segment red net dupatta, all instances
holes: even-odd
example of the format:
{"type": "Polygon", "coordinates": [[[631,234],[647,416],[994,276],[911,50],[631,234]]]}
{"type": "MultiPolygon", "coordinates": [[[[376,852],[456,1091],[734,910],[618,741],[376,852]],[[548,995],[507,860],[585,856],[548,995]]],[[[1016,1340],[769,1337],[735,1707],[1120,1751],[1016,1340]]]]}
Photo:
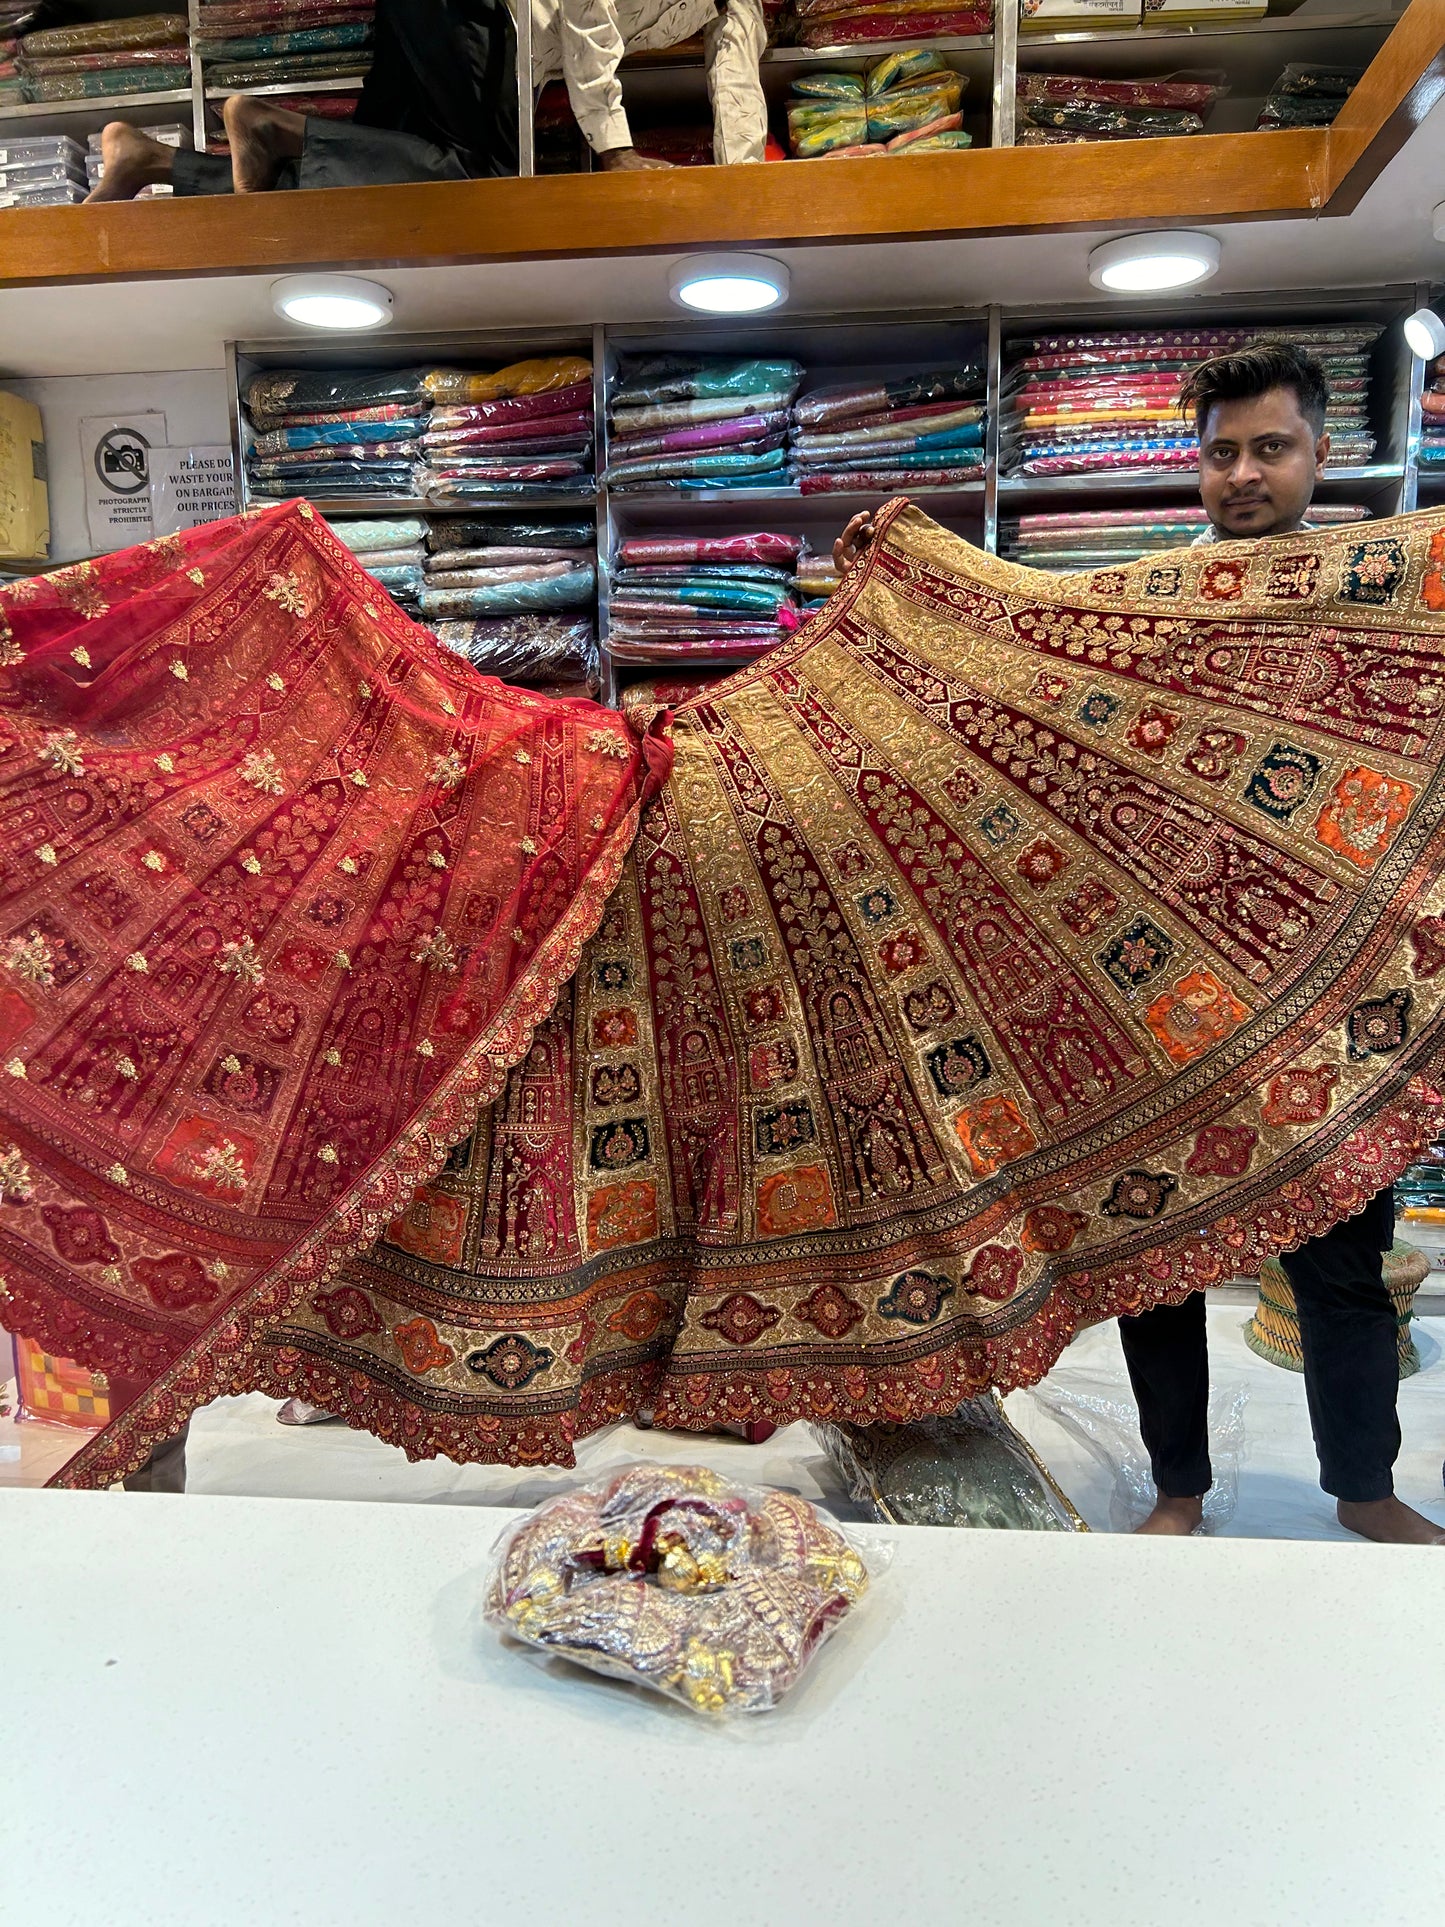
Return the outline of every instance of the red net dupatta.
{"type": "Polygon", "coordinates": [[[0,1266],[6,1325],[147,1390],[67,1472],[67,1483],[105,1484],[131,1469],[199,1403],[243,1382],[256,1337],[403,1210],[525,1054],[597,924],[634,835],[649,763],[665,765],[665,744],[643,744],[620,716],[583,701],[552,701],[482,678],[405,617],[304,503],[222,522],[0,591],[0,1266]]]}

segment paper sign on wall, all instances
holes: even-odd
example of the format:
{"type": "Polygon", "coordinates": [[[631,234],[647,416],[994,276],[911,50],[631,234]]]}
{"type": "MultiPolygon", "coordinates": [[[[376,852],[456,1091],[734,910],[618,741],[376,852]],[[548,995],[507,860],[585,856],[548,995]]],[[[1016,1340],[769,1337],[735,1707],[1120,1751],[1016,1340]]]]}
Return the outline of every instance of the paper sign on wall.
{"type": "Polygon", "coordinates": [[[166,442],[166,416],[158,411],[146,411],[120,417],[114,415],[83,418],[80,424],[82,466],[86,482],[89,535],[93,552],[105,553],[150,539],[153,533],[150,486],[152,450],[166,442]]]}
{"type": "Polygon", "coordinates": [[[158,447],[151,449],[150,488],[154,532],[159,537],[229,516],[237,512],[236,485],[232,449],[226,444],[183,447],[158,447]]]}

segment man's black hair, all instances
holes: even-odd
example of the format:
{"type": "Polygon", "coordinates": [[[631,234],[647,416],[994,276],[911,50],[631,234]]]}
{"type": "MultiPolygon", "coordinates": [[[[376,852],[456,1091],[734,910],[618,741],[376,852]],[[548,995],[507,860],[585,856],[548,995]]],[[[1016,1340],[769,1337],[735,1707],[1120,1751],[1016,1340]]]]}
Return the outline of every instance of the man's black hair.
{"type": "Polygon", "coordinates": [[[1201,364],[1187,378],[1180,393],[1180,412],[1193,411],[1197,433],[1203,437],[1210,409],[1217,403],[1250,400],[1282,387],[1293,390],[1301,413],[1318,438],[1323,432],[1330,395],[1323,367],[1316,358],[1288,341],[1260,338],[1234,353],[1222,355],[1201,364]]]}

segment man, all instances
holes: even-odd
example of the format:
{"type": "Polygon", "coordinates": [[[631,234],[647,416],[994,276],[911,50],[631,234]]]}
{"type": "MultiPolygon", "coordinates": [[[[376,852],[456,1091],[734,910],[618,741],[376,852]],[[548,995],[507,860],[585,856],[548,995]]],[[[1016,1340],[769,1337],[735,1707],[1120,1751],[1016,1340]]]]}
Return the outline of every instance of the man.
{"type": "MultiPolygon", "coordinates": [[[[123,121],[108,125],[102,136],[103,176],[90,201],[133,199],[147,184],[169,184],[178,196],[464,179],[516,174],[518,159],[515,29],[505,0],[380,0],[376,15],[374,55],[354,120],[342,121],[303,116],[262,97],[231,95],[222,110],[230,158],[168,148],[123,121]]],[[[768,35],[760,0],[533,0],[533,80],[564,77],[576,118],[605,171],[666,166],[636,154],[624,109],[617,69],[624,53],[670,47],[703,32],[718,163],[762,161],[768,115],[758,71],[768,35]]]]}
{"type": "MultiPolygon", "coordinates": [[[[1397,1322],[1383,1279],[1383,1253],[1393,1243],[1394,1193],[1386,1189],[1356,1217],[1280,1256],[1298,1305],[1307,1398],[1324,1489],[1336,1498],[1340,1523],[1366,1538],[1389,1543],[1440,1543],[1445,1534],[1393,1494],[1393,1467],[1399,1450],[1397,1322]]],[[[1195,544],[1285,535],[1309,528],[1305,516],[1330,451],[1325,421],[1329,393],[1320,363],[1288,343],[1263,341],[1201,365],[1184,384],[1180,408],[1193,411],[1199,439],[1199,488],[1211,525],[1195,544]]],[[[1204,1295],[1196,1292],[1178,1306],[1161,1306],[1118,1322],[1159,1500],[1140,1532],[1156,1535],[1188,1535],[1201,1527],[1204,1497],[1212,1483],[1207,1430],[1209,1382],[1204,1295]]],[[[849,566],[873,536],[871,517],[854,516],[834,550],[839,569],[849,566]]]]}

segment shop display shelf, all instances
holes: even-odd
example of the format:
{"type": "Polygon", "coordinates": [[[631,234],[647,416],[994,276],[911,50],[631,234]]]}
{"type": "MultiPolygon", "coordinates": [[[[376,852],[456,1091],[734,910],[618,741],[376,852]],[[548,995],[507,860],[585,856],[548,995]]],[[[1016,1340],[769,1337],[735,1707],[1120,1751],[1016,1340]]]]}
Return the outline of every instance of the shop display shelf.
{"type": "MultiPolygon", "coordinates": [[[[379,518],[394,516],[461,517],[475,518],[489,514],[522,517],[535,510],[551,513],[569,509],[581,514],[593,511],[597,498],[549,494],[514,500],[463,505],[439,504],[420,497],[377,498],[373,497],[304,498],[316,512],[329,519],[340,516],[379,518]]],[[[251,495],[247,505],[253,509],[275,505],[292,498],[251,495]]]]}
{"type": "Polygon", "coordinates": [[[166,122],[193,122],[193,92],[188,88],[79,100],[35,103],[0,107],[0,144],[8,135],[17,139],[50,134],[65,134],[82,141],[112,121],[121,120],[141,125],[166,122]]]}
{"type": "Polygon", "coordinates": [[[279,96],[302,95],[319,95],[357,91],[364,82],[365,74],[359,74],[309,82],[304,76],[292,80],[237,87],[206,87],[204,93],[206,101],[222,101],[237,94],[261,98],[279,96]]]}
{"type": "MultiPolygon", "coordinates": [[[[1034,476],[1005,474],[999,478],[997,486],[1000,499],[1016,500],[1029,497],[1074,497],[1098,495],[1197,493],[1195,470],[1189,467],[1167,473],[1150,472],[1108,471],[1077,475],[1034,476]]],[[[1406,474],[1404,464],[1381,463],[1328,469],[1320,485],[1327,488],[1345,485],[1374,489],[1401,482],[1406,474]]]]}

